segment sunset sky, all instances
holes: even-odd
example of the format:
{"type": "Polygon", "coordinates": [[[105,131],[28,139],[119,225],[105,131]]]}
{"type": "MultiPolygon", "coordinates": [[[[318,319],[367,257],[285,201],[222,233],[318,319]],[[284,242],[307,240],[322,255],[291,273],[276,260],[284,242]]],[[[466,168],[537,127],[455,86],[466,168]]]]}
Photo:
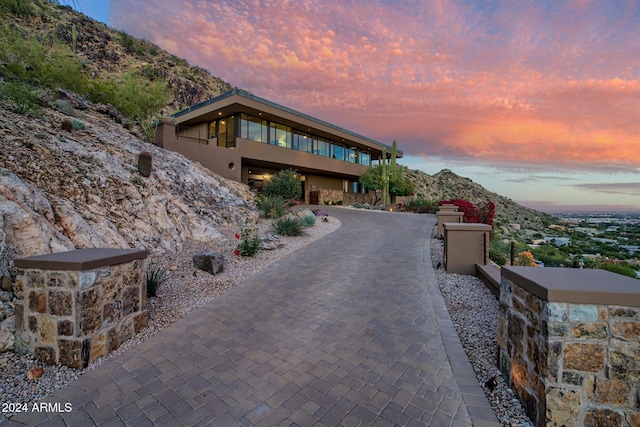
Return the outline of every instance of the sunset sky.
{"type": "Polygon", "coordinates": [[[640,1],[425,1],[301,0],[297,1],[201,0],[111,0],[108,13],[97,9],[94,2],[73,2],[85,13],[139,38],[147,39],[236,86],[273,101],[388,144],[395,139],[405,155],[401,163],[432,174],[446,168],[525,205],[546,211],[604,206],[608,209],[640,209],[640,1]]]}

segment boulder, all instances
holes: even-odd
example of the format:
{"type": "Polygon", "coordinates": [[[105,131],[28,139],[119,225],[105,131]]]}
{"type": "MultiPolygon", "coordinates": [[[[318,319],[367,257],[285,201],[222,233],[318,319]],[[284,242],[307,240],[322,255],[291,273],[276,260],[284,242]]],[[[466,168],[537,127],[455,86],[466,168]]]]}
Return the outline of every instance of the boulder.
{"type": "Polygon", "coordinates": [[[284,246],[284,244],[278,236],[273,234],[267,234],[260,238],[259,250],[272,250],[280,248],[284,246]]]}
{"type": "Polygon", "coordinates": [[[223,254],[215,252],[205,252],[201,253],[198,253],[193,256],[193,261],[196,268],[214,275],[218,273],[223,271],[224,267],[224,258],[223,254]]]}
{"type": "Polygon", "coordinates": [[[297,216],[301,218],[303,217],[310,216],[314,217],[315,215],[311,209],[307,208],[301,210],[296,212],[297,216]]]}
{"type": "Polygon", "coordinates": [[[8,351],[13,351],[15,348],[15,317],[12,316],[4,320],[0,325],[0,353],[8,351]]]}

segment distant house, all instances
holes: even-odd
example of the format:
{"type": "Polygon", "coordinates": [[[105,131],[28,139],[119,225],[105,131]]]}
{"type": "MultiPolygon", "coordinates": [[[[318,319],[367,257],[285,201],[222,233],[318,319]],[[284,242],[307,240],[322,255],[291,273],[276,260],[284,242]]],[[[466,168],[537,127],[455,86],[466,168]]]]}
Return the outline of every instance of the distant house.
{"type": "Polygon", "coordinates": [[[618,242],[616,240],[604,238],[593,238],[592,236],[591,240],[596,242],[601,243],[607,244],[613,246],[617,246],[618,244],[618,242]]]}
{"type": "Polygon", "coordinates": [[[640,253],[640,246],[634,245],[628,245],[624,246],[621,246],[619,247],[625,250],[631,255],[635,255],[636,253],[640,253]]]}
{"type": "Polygon", "coordinates": [[[555,245],[557,247],[566,246],[570,245],[571,242],[570,238],[566,237],[544,237],[544,239],[546,243],[555,245]]]}
{"type": "MultiPolygon", "coordinates": [[[[235,89],[229,92],[162,119],[156,133],[156,143],[166,149],[178,152],[222,176],[248,185],[256,191],[260,191],[264,183],[274,174],[284,169],[292,169],[300,173],[303,189],[303,199],[308,202],[311,191],[324,190],[348,193],[364,193],[358,179],[373,162],[382,158],[384,149],[390,157],[391,147],[371,139],[251,94],[242,90],[235,89]]],[[[395,154],[399,158],[404,155],[399,149],[395,154]]]]}

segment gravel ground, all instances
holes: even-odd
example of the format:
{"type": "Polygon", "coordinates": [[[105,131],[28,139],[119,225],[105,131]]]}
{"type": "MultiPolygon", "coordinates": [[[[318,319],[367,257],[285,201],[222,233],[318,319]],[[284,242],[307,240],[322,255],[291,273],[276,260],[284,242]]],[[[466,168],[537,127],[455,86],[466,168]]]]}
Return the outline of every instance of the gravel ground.
{"type": "MultiPolygon", "coordinates": [[[[532,427],[533,424],[526,414],[520,402],[501,374],[496,365],[497,359],[497,333],[498,301],[484,283],[478,277],[447,273],[442,267],[435,270],[440,289],[461,342],[479,381],[499,421],[505,426],[517,426],[532,427]],[[498,381],[494,389],[490,390],[484,383],[493,377],[498,381]]],[[[432,260],[434,267],[443,262],[443,241],[436,239],[431,239],[432,260]]]]}
{"type": "MultiPolygon", "coordinates": [[[[327,223],[318,218],[314,227],[306,229],[307,236],[295,237],[280,237],[286,246],[273,250],[262,250],[253,258],[235,257],[233,252],[238,242],[233,235],[240,230],[224,230],[225,239],[213,244],[204,244],[200,242],[188,242],[180,252],[150,255],[150,262],[169,267],[170,280],[158,290],[158,296],[148,300],[149,327],[121,346],[118,350],[99,360],[86,369],[91,370],[113,357],[134,346],[186,315],[193,310],[204,305],[261,269],[288,254],[339,228],[340,221],[332,217],[327,217],[327,223]],[[203,251],[218,251],[225,255],[225,269],[223,273],[213,276],[194,268],[192,262],[192,254],[203,251]]],[[[447,273],[441,268],[435,271],[444,298],[460,339],[481,384],[500,422],[506,426],[532,426],[521,405],[495,366],[497,346],[496,341],[498,304],[495,298],[483,283],[475,277],[447,273]],[[498,384],[492,392],[483,383],[492,377],[496,377],[498,384]]],[[[84,372],[62,366],[49,366],[28,356],[9,352],[0,355],[0,403],[18,403],[31,405],[78,378],[84,372]],[[27,379],[27,372],[34,367],[43,367],[43,375],[37,379],[27,379]]],[[[432,261],[434,265],[442,261],[443,248],[441,240],[431,239],[432,261]]],[[[269,220],[261,219],[256,227],[260,236],[268,232],[271,224],[269,220]]],[[[0,422],[8,417],[10,413],[0,413],[0,422]]]]}

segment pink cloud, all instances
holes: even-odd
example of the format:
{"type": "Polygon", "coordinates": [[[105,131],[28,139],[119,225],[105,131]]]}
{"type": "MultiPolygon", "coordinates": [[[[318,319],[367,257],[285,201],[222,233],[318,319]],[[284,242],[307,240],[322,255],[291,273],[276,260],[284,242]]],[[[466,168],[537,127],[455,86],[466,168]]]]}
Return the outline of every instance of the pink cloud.
{"type": "Polygon", "coordinates": [[[111,0],[111,25],[154,42],[231,83],[266,98],[387,143],[395,138],[406,154],[467,158],[489,163],[501,162],[544,164],[570,168],[594,168],[618,165],[637,170],[640,166],[640,75],[640,46],[637,41],[640,11],[636,2],[608,4],[575,1],[562,5],[556,2],[538,3],[506,2],[483,8],[463,5],[453,1],[420,2],[344,1],[215,1],[111,0]]]}

